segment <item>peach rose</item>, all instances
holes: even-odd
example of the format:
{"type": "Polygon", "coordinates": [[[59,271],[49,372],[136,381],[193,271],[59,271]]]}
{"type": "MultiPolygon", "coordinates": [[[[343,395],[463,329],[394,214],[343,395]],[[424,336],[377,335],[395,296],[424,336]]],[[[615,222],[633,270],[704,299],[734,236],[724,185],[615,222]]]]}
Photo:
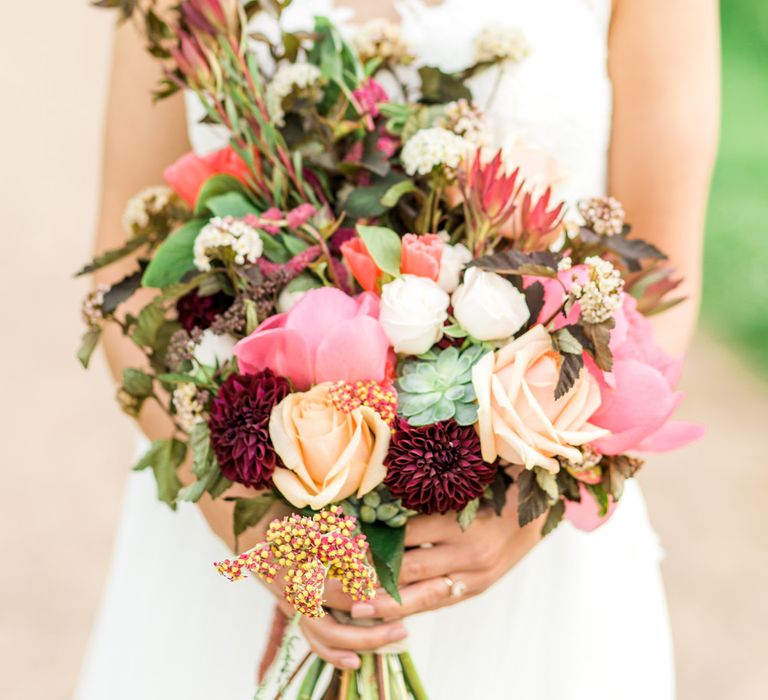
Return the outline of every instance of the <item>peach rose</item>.
{"type": "Polygon", "coordinates": [[[559,470],[558,455],[574,463],[581,463],[582,455],[577,447],[606,436],[606,431],[590,424],[588,420],[601,404],[599,384],[586,369],[582,370],[574,385],[567,394],[556,400],[554,394],[559,375],[560,357],[554,349],[548,332],[542,325],[536,326],[494,353],[488,353],[473,368],[472,380],[479,404],[478,425],[483,459],[489,463],[499,457],[511,463],[523,465],[529,469],[540,466],[554,473],[559,470]]]}
{"type": "Polygon", "coordinates": [[[276,469],[273,475],[274,485],[290,503],[299,508],[310,507],[317,510],[356,493],[359,497],[369,492],[384,480],[386,469],[383,462],[388,450],[391,432],[388,426],[373,409],[363,406],[346,413],[333,406],[329,393],[332,382],[319,384],[306,392],[288,394],[272,411],[269,428],[273,446],[285,465],[276,469]]]}

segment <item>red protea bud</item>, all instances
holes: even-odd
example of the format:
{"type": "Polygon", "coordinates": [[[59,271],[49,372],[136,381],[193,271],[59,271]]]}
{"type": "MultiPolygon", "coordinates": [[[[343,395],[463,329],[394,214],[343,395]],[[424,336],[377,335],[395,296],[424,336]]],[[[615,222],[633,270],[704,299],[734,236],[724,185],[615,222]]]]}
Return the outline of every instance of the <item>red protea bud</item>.
{"type": "Polygon", "coordinates": [[[205,34],[215,39],[221,35],[233,37],[238,36],[240,29],[240,19],[239,8],[237,0],[185,0],[180,7],[183,20],[189,29],[195,33],[205,34]]]}
{"type": "Polygon", "coordinates": [[[206,88],[215,85],[215,75],[212,63],[209,59],[207,50],[201,45],[195,36],[178,28],[179,46],[171,49],[171,54],[181,74],[186,85],[191,88],[206,88]]]}

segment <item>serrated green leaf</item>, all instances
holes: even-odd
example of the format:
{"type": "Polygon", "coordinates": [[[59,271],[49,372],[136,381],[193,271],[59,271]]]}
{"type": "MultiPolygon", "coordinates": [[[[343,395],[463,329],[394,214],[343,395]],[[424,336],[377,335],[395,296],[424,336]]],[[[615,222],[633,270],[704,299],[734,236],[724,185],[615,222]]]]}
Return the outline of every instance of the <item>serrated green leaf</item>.
{"type": "Polygon", "coordinates": [[[368,542],[379,581],[384,589],[400,604],[401,600],[398,588],[398,581],[404,552],[405,532],[405,527],[394,528],[384,524],[375,522],[373,523],[361,523],[361,528],[368,542]]]}
{"type": "Polygon", "coordinates": [[[553,334],[558,349],[561,353],[578,354],[582,354],[583,348],[581,344],[567,328],[562,328],[553,334]]]}
{"type": "Polygon", "coordinates": [[[364,242],[369,253],[379,268],[386,273],[396,277],[400,275],[400,270],[402,243],[397,233],[385,227],[375,226],[361,226],[357,226],[358,233],[364,242]]]}
{"type": "Polygon", "coordinates": [[[273,504],[275,499],[273,494],[270,492],[251,498],[234,498],[235,504],[233,519],[233,530],[236,544],[240,535],[248,529],[257,525],[263,518],[273,504]]]}
{"type": "Polygon", "coordinates": [[[169,236],[157,249],[142,278],[142,286],[153,288],[162,288],[178,283],[187,272],[194,269],[194,258],[193,251],[195,239],[207,222],[203,220],[197,219],[186,223],[169,236]]]}
{"type": "Polygon", "coordinates": [[[136,398],[145,399],[153,393],[153,377],[143,371],[133,368],[124,368],[122,376],[122,387],[127,393],[136,398]]]}
{"type": "Polygon", "coordinates": [[[210,382],[201,377],[180,373],[164,373],[158,375],[157,378],[160,382],[172,384],[177,384],[190,383],[202,387],[210,387],[210,382]]]}
{"type": "Polygon", "coordinates": [[[475,519],[479,510],[480,500],[479,498],[475,498],[466,505],[463,509],[458,512],[457,517],[458,523],[462,531],[466,531],[475,519]]]}
{"type": "Polygon", "coordinates": [[[536,480],[541,489],[546,492],[547,496],[553,501],[559,498],[559,491],[555,474],[541,467],[535,467],[534,472],[536,476],[536,480]]]}
{"type": "Polygon", "coordinates": [[[168,504],[174,510],[176,506],[176,499],[182,484],[177,475],[177,469],[184,462],[187,452],[187,444],[174,438],[155,440],[148,450],[132,469],[138,471],[148,468],[152,468],[156,481],[159,500],[168,504]]]}
{"type": "Polygon", "coordinates": [[[585,484],[585,486],[594,499],[598,506],[598,513],[599,517],[604,517],[607,513],[609,506],[609,496],[602,484],[585,484]]]}
{"type": "Polygon", "coordinates": [[[518,489],[518,521],[521,528],[525,526],[539,517],[549,508],[549,498],[547,494],[538,484],[536,477],[532,471],[526,469],[517,477],[518,489]]]}
{"type": "Polygon", "coordinates": [[[141,310],[138,317],[136,325],[131,336],[136,344],[145,347],[153,347],[159,330],[165,320],[164,311],[158,304],[152,302],[141,310]]]}
{"type": "Polygon", "coordinates": [[[94,327],[88,329],[82,337],[80,347],[77,354],[78,359],[84,368],[88,368],[90,360],[101,337],[102,331],[100,327],[94,327]]]}
{"type": "Polygon", "coordinates": [[[147,243],[147,236],[134,236],[127,241],[122,247],[108,251],[96,257],[76,273],[76,277],[91,273],[109,265],[129,255],[134,252],[143,245],[147,243]]]}
{"type": "Polygon", "coordinates": [[[563,500],[559,500],[550,507],[542,529],[542,536],[545,536],[555,529],[563,519],[565,510],[565,503],[563,500]]]}

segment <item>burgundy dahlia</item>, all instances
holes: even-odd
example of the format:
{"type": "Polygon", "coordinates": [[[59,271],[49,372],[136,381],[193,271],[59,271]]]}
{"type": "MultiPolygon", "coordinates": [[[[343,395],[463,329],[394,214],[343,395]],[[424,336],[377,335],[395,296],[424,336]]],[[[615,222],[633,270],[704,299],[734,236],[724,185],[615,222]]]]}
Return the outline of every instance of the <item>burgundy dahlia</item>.
{"type": "Polygon", "coordinates": [[[195,290],[177,299],[176,304],[178,319],[184,329],[189,333],[195,328],[202,330],[209,328],[219,315],[223,314],[233,304],[233,297],[221,292],[201,297],[195,290]]]}
{"type": "Polygon", "coordinates": [[[419,427],[412,426],[404,419],[399,418],[385,462],[388,469],[385,482],[394,496],[401,499],[405,507],[427,514],[460,510],[470,502],[482,494],[485,486],[493,481],[496,470],[494,466],[483,461],[479,438],[472,426],[460,426],[453,420],[445,421],[419,427]]]}
{"type": "Polygon", "coordinates": [[[270,485],[273,472],[279,461],[271,444],[268,427],[271,411],[290,391],[289,381],[267,369],[252,375],[232,375],[224,382],[212,403],[209,422],[211,435],[211,443],[223,474],[227,479],[255,488],[264,488],[270,485]]]}

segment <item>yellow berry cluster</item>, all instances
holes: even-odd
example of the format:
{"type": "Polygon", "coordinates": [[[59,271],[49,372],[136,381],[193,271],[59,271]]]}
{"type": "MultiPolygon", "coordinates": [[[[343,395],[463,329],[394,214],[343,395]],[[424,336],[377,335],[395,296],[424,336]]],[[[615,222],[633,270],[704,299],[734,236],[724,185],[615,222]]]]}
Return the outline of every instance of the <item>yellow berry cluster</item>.
{"type": "Polygon", "coordinates": [[[332,507],[311,517],[294,514],[282,519],[276,519],[269,525],[265,541],[232,561],[228,559],[215,564],[217,571],[232,581],[241,580],[249,570],[270,583],[275,579],[278,569],[285,569],[285,597],[300,614],[311,617],[321,617],[326,614],[322,604],[326,579],[333,578],[341,582],[343,590],[355,600],[368,600],[374,596],[375,573],[367,560],[368,544],[363,534],[355,535],[356,519],[345,515],[339,506],[332,507]]]}
{"type": "Polygon", "coordinates": [[[374,381],[357,381],[353,383],[343,382],[334,383],[329,390],[329,395],[333,406],[338,410],[346,413],[350,413],[361,406],[366,406],[377,412],[384,421],[391,427],[394,423],[396,417],[397,403],[397,392],[390,386],[384,385],[374,381]]]}

